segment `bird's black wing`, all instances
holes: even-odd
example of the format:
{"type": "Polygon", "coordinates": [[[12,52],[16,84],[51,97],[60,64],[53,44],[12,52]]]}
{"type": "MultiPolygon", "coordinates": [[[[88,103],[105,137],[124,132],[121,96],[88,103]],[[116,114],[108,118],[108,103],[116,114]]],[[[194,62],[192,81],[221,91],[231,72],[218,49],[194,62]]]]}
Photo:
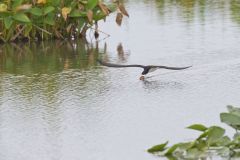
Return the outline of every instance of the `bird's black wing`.
{"type": "Polygon", "coordinates": [[[164,69],[177,70],[181,70],[186,69],[191,67],[193,66],[181,67],[175,67],[161,66],[152,66],[150,67],[157,68],[162,69],[160,68],[164,69]]]}
{"type": "Polygon", "coordinates": [[[144,66],[142,65],[132,64],[134,65],[125,65],[115,64],[104,62],[100,60],[97,60],[101,65],[109,67],[121,68],[124,67],[139,67],[144,68],[144,66]]]}

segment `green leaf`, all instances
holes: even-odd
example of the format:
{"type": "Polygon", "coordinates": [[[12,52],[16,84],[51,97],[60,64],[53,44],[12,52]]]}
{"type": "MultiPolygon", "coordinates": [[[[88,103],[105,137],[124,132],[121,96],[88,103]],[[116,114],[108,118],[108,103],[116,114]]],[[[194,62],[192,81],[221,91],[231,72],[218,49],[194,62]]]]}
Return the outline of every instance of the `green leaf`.
{"type": "Polygon", "coordinates": [[[11,28],[10,28],[6,36],[5,40],[8,41],[12,38],[10,37],[13,37],[15,29],[13,27],[11,28]]]}
{"type": "Polygon", "coordinates": [[[199,140],[203,138],[208,136],[208,131],[206,131],[202,133],[197,139],[198,140],[199,140]]]}
{"type": "Polygon", "coordinates": [[[97,5],[98,4],[98,0],[88,0],[87,5],[86,3],[86,7],[89,11],[90,10],[94,9],[97,5]]]}
{"type": "Polygon", "coordinates": [[[79,4],[75,1],[73,1],[71,2],[69,7],[74,8],[76,8],[78,5],[79,4]]]}
{"type": "Polygon", "coordinates": [[[166,156],[171,155],[172,155],[173,152],[178,148],[179,144],[174,144],[174,145],[170,147],[164,155],[166,156]]]}
{"type": "Polygon", "coordinates": [[[192,148],[188,150],[187,149],[186,155],[186,159],[195,159],[195,160],[200,158],[200,156],[204,154],[204,151],[201,151],[196,148],[192,148]]]}
{"type": "Polygon", "coordinates": [[[240,133],[236,132],[238,133],[235,133],[233,138],[235,139],[233,140],[240,140],[240,133]]]}
{"type": "Polygon", "coordinates": [[[156,145],[152,147],[149,149],[148,150],[149,153],[152,153],[164,151],[166,148],[165,148],[168,143],[168,141],[162,144],[156,145]]]}
{"type": "Polygon", "coordinates": [[[30,32],[32,29],[32,24],[28,24],[30,25],[26,25],[26,27],[24,31],[24,36],[27,37],[28,37],[30,32]]]}
{"type": "Polygon", "coordinates": [[[55,19],[54,14],[50,14],[44,19],[44,23],[50,25],[54,25],[55,23],[55,19]]]}
{"type": "Polygon", "coordinates": [[[13,15],[9,12],[0,12],[0,19],[13,15]]]}
{"type": "Polygon", "coordinates": [[[14,19],[20,22],[29,23],[31,22],[29,18],[23,13],[17,13],[19,14],[15,14],[13,17],[13,19],[14,19]]]}
{"type": "Polygon", "coordinates": [[[225,130],[222,128],[217,126],[213,126],[209,128],[208,134],[207,141],[209,145],[212,145],[216,143],[224,136],[225,130]]]}
{"type": "Polygon", "coordinates": [[[9,17],[4,18],[4,25],[6,29],[9,29],[11,26],[13,22],[12,17],[9,16],[9,17]]]}
{"type": "Polygon", "coordinates": [[[97,21],[104,19],[106,16],[104,13],[100,13],[98,14],[94,14],[93,17],[94,20],[97,21]]]}
{"type": "Polygon", "coordinates": [[[78,18],[78,26],[77,24],[78,33],[80,33],[82,28],[86,22],[84,18],[78,18]]]}
{"type": "Polygon", "coordinates": [[[56,6],[56,7],[61,5],[61,0],[48,0],[48,3],[52,6],[56,6]]]}
{"type": "Polygon", "coordinates": [[[195,130],[199,131],[203,131],[203,132],[207,130],[208,128],[201,124],[194,124],[186,128],[195,130]]]}
{"type": "Polygon", "coordinates": [[[87,13],[86,15],[86,12],[83,12],[79,10],[76,9],[74,10],[67,16],[72,17],[86,17],[87,13]]]}
{"type": "Polygon", "coordinates": [[[230,142],[231,144],[231,139],[227,136],[225,136],[221,138],[217,143],[218,146],[225,146],[229,144],[230,142]]]}
{"type": "Polygon", "coordinates": [[[194,146],[194,143],[192,142],[186,142],[184,143],[179,143],[178,146],[181,150],[185,150],[189,149],[194,146]]]}
{"type": "Polygon", "coordinates": [[[227,108],[229,112],[236,115],[240,117],[240,108],[234,107],[230,105],[228,105],[227,108]]]}
{"type": "Polygon", "coordinates": [[[31,8],[30,11],[30,13],[36,16],[42,16],[43,14],[42,10],[40,8],[34,7],[36,8],[31,8]]]}
{"type": "MultiPolygon", "coordinates": [[[[225,157],[227,156],[225,155],[230,155],[231,153],[231,152],[230,148],[226,147],[222,147],[221,149],[217,150],[217,152],[220,156],[225,157]]],[[[230,157],[230,159],[231,159],[231,158],[230,157]]]]}
{"type": "Polygon", "coordinates": [[[202,151],[207,149],[208,147],[206,141],[207,140],[205,140],[199,139],[201,140],[196,140],[194,146],[196,148],[199,150],[203,150],[202,151]]]}
{"type": "Polygon", "coordinates": [[[49,13],[54,11],[55,9],[55,8],[51,6],[48,6],[43,9],[43,14],[46,15],[49,13]]]}
{"type": "Polygon", "coordinates": [[[22,4],[23,0],[14,0],[13,3],[12,8],[15,9],[22,4]]]}
{"type": "Polygon", "coordinates": [[[221,122],[225,123],[231,126],[236,129],[240,129],[240,116],[238,116],[232,113],[221,113],[220,116],[221,122]]]}

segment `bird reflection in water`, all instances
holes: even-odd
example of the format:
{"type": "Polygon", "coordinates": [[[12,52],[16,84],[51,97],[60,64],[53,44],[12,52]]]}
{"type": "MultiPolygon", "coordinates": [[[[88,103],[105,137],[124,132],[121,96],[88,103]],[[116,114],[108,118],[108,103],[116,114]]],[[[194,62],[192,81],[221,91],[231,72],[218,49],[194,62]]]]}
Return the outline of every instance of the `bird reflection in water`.
{"type": "Polygon", "coordinates": [[[166,89],[182,89],[184,88],[184,84],[180,82],[174,81],[168,81],[156,80],[152,81],[148,79],[150,78],[145,78],[145,79],[141,81],[143,85],[144,88],[150,90],[154,91],[152,90],[166,89]]]}
{"type": "Polygon", "coordinates": [[[165,79],[159,78],[161,79],[157,78],[155,78],[160,76],[163,77],[167,75],[170,75],[177,72],[178,71],[172,71],[174,72],[170,71],[172,72],[167,72],[153,75],[145,77],[142,81],[140,81],[145,89],[149,90],[154,91],[161,89],[183,89],[185,85],[185,83],[183,82],[181,82],[177,80],[171,80],[164,78],[165,79]]]}

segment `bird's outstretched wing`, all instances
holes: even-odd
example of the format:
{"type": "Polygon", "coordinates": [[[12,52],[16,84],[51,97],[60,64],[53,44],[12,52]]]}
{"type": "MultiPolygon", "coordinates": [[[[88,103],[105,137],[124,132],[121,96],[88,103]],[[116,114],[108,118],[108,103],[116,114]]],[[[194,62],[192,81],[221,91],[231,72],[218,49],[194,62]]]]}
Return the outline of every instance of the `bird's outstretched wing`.
{"type": "Polygon", "coordinates": [[[186,69],[191,67],[193,66],[181,67],[175,67],[161,66],[153,66],[151,67],[160,69],[162,68],[163,69],[178,70],[181,70],[186,69]]]}
{"type": "Polygon", "coordinates": [[[146,66],[134,64],[132,65],[123,65],[110,63],[104,62],[100,60],[97,60],[101,65],[109,67],[121,68],[124,67],[138,67],[143,68],[146,66]]]}

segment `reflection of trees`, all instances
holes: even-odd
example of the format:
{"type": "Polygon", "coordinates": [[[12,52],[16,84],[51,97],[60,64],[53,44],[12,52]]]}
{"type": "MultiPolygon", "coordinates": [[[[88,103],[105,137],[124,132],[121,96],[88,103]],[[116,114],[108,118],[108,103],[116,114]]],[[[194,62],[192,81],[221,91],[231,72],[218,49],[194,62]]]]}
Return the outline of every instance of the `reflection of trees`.
{"type": "MultiPolygon", "coordinates": [[[[72,43],[67,41],[59,41],[55,42],[42,42],[39,44],[35,43],[13,44],[5,44],[0,47],[0,87],[0,93],[1,97],[12,97],[16,96],[15,100],[22,99],[18,104],[24,103],[29,104],[29,106],[36,105],[42,101],[34,101],[35,98],[42,97],[45,107],[59,101],[59,95],[64,86],[73,83],[76,85],[81,87],[91,82],[91,78],[98,78],[94,77],[89,78],[87,70],[88,70],[93,66],[97,65],[96,59],[103,51],[98,47],[98,43],[94,44],[91,44],[83,42],[76,42],[72,43]],[[14,88],[13,90],[9,91],[10,88],[14,88]],[[77,69],[75,70],[68,70],[70,69],[77,69]]],[[[100,70],[95,74],[101,74],[100,70]]]]}
{"type": "Polygon", "coordinates": [[[201,22],[205,22],[205,20],[211,18],[212,15],[218,15],[223,16],[229,13],[229,10],[232,18],[234,22],[240,23],[240,1],[238,0],[232,0],[228,1],[222,0],[213,0],[209,1],[203,0],[156,0],[154,1],[144,0],[144,3],[149,4],[153,3],[152,4],[152,8],[153,7],[155,6],[158,10],[160,17],[164,19],[171,18],[171,16],[178,16],[184,20],[186,23],[191,22],[196,18],[200,20],[201,22]]]}
{"type": "MultiPolygon", "coordinates": [[[[5,125],[16,129],[16,126],[12,126],[8,120],[8,117],[14,121],[22,120],[24,122],[35,123],[37,126],[46,128],[46,132],[53,136],[48,139],[56,139],[56,142],[53,141],[53,147],[57,141],[57,134],[61,132],[62,122],[65,117],[66,109],[71,108],[71,109],[83,107],[89,107],[92,102],[91,100],[99,96],[104,90],[104,95],[108,90],[110,83],[107,83],[107,79],[108,75],[105,71],[106,67],[96,67],[97,65],[96,58],[111,58],[111,54],[103,54],[107,52],[107,46],[106,42],[102,48],[99,43],[93,43],[61,41],[49,42],[13,44],[4,44],[0,46],[0,117],[5,120],[5,125]]],[[[120,52],[114,55],[121,59],[127,60],[128,53],[126,55],[122,45],[119,46],[116,46],[116,50],[120,52]]],[[[20,123],[23,125],[26,123],[20,123]]]]}
{"type": "MultiPolygon", "coordinates": [[[[125,50],[122,44],[123,43],[119,43],[116,47],[116,53],[113,54],[114,57],[117,56],[118,62],[121,63],[127,62],[128,58],[129,58],[130,52],[129,50],[125,50]]],[[[106,54],[100,58],[104,61],[109,61],[111,59],[110,55],[106,54]]],[[[105,42],[104,49],[104,53],[106,53],[107,47],[106,43],[105,42]]],[[[117,62],[112,62],[115,63],[117,62]]]]}
{"type": "Polygon", "coordinates": [[[188,21],[192,21],[195,13],[194,12],[195,8],[194,8],[197,1],[195,0],[155,0],[156,5],[158,9],[160,15],[163,17],[165,16],[165,12],[179,12],[178,15],[182,17],[188,21]]]}
{"type": "Polygon", "coordinates": [[[98,56],[99,52],[98,48],[90,44],[83,42],[75,42],[73,43],[65,41],[66,42],[62,42],[56,41],[58,42],[41,42],[40,44],[34,43],[12,44],[5,44],[0,47],[0,72],[4,72],[18,74],[22,74],[45,73],[54,73],[71,68],[77,68],[82,69],[90,67],[88,66],[96,65],[95,60],[98,56]]]}
{"type": "Polygon", "coordinates": [[[181,13],[183,18],[184,17],[186,19],[188,20],[186,21],[192,21],[194,17],[194,9],[196,2],[195,0],[180,0],[178,1],[177,2],[178,6],[182,6],[180,7],[181,9],[181,13]]]}
{"type": "Polygon", "coordinates": [[[130,54],[128,50],[128,52],[124,51],[124,49],[122,43],[119,43],[117,47],[117,51],[119,60],[123,62],[125,62],[128,58],[129,54],[130,54]]]}
{"type": "MultiPolygon", "coordinates": [[[[57,135],[60,131],[62,126],[61,122],[65,116],[67,108],[76,108],[89,106],[89,104],[93,98],[97,97],[102,91],[109,87],[109,83],[106,83],[106,74],[103,72],[105,68],[97,68],[96,58],[104,56],[100,54],[107,52],[107,45],[105,44],[103,48],[100,48],[98,43],[93,44],[82,42],[76,42],[72,43],[68,42],[43,42],[39,44],[34,43],[16,44],[5,44],[0,47],[0,117],[5,120],[5,123],[9,122],[5,115],[15,115],[12,118],[14,122],[20,119],[30,123],[33,122],[40,126],[46,127],[46,132],[49,132],[53,136],[48,138],[52,139],[56,139],[57,135]]],[[[10,124],[5,124],[13,128],[17,126],[10,126],[10,124]]]]}
{"type": "MultiPolygon", "coordinates": [[[[0,47],[0,103],[3,102],[1,98],[10,98],[15,100],[10,102],[16,103],[18,105],[27,107],[28,104],[29,107],[41,105],[50,106],[60,105],[63,94],[70,92],[77,97],[88,96],[87,94],[82,94],[78,95],[82,89],[87,90],[96,90],[96,80],[100,83],[104,83],[104,75],[103,71],[106,67],[96,69],[97,62],[96,59],[102,57],[109,59],[109,54],[102,54],[107,52],[107,45],[105,42],[103,49],[99,48],[99,44],[97,42],[94,44],[82,42],[77,42],[71,43],[67,41],[58,41],[56,42],[42,42],[39,44],[35,43],[13,44],[5,44],[0,47]],[[41,97],[41,101],[39,101],[39,97],[41,97]],[[21,100],[18,103],[17,100],[21,100]]],[[[121,44],[115,48],[117,48],[119,59],[125,61],[128,55],[124,51],[121,44]]]]}
{"type": "Polygon", "coordinates": [[[231,9],[230,7],[231,11],[231,15],[233,20],[239,24],[240,24],[240,1],[238,0],[231,0],[231,9]]]}

